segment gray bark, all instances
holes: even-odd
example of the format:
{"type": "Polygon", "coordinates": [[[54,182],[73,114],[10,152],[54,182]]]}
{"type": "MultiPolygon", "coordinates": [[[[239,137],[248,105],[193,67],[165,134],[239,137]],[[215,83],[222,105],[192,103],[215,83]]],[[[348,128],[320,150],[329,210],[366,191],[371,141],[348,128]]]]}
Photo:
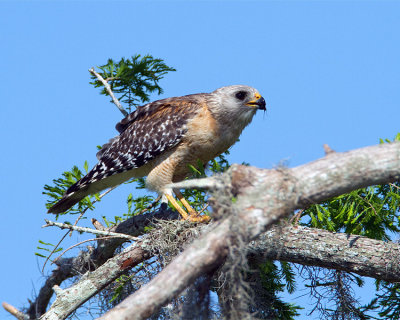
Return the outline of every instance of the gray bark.
{"type": "MultiPolygon", "coordinates": [[[[76,257],[58,259],[57,267],[47,279],[45,283],[40,290],[37,297],[30,305],[26,313],[32,319],[40,318],[46,311],[49,302],[54,293],[53,287],[59,285],[66,280],[78,275],[95,270],[96,267],[100,266],[107,261],[107,259],[112,258],[116,249],[127,240],[115,238],[108,240],[99,240],[96,249],[91,252],[87,251],[83,251],[76,257]]],[[[133,236],[138,236],[144,233],[145,227],[153,224],[156,219],[177,219],[177,214],[168,210],[161,210],[154,213],[144,214],[139,216],[135,216],[123,222],[117,226],[110,228],[109,231],[127,234],[133,236]]],[[[75,311],[70,309],[70,312],[75,311]]]]}
{"type": "Polygon", "coordinates": [[[400,267],[398,263],[400,259],[400,247],[398,243],[387,242],[376,240],[361,236],[338,233],[333,233],[329,231],[299,226],[288,226],[284,227],[275,227],[267,232],[250,247],[249,259],[261,262],[267,260],[278,260],[291,262],[306,265],[315,266],[355,273],[362,276],[370,277],[391,282],[399,282],[400,278],[400,267]]]}
{"type": "Polygon", "coordinates": [[[123,251],[122,253],[108,260],[93,272],[87,272],[79,281],[69,288],[63,290],[56,286],[53,288],[56,293],[56,298],[50,309],[39,319],[46,320],[53,320],[64,319],[86,301],[104,288],[112,281],[121,275],[126,269],[131,268],[142,262],[150,257],[150,254],[140,247],[141,243],[136,243],[136,244],[123,251]]]}

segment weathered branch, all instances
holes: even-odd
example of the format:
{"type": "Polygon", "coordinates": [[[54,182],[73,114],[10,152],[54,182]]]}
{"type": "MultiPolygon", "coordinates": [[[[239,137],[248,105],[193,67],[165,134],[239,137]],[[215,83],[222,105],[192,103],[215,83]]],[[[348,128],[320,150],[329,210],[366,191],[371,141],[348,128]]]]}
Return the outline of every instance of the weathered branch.
{"type": "Polygon", "coordinates": [[[396,243],[380,241],[361,236],[338,233],[334,233],[324,230],[299,226],[288,226],[284,227],[275,227],[268,231],[250,247],[248,258],[260,262],[267,260],[278,260],[345,271],[390,282],[400,282],[400,267],[398,263],[400,259],[400,245],[396,243]]]}
{"type": "Polygon", "coordinates": [[[128,113],[122,106],[119,101],[115,96],[110,86],[106,80],[98,73],[93,69],[95,68],[92,68],[88,71],[92,74],[103,84],[107,92],[110,96],[112,99],[112,100],[117,107],[120,111],[125,117],[129,114],[128,113]]]}
{"type": "Polygon", "coordinates": [[[64,319],[81,305],[94,295],[100,291],[118,277],[123,274],[125,270],[133,267],[147,259],[151,256],[150,253],[141,248],[141,243],[138,242],[128,248],[121,253],[110,259],[94,271],[96,272],[88,272],[82,276],[80,280],[69,288],[63,290],[56,286],[53,288],[56,293],[56,298],[50,309],[39,319],[43,320],[55,320],[64,319]]]}
{"type": "MultiPolygon", "coordinates": [[[[49,302],[53,294],[53,287],[72,277],[85,273],[89,270],[93,270],[98,266],[102,265],[106,261],[113,256],[116,249],[127,240],[125,239],[110,239],[108,240],[100,240],[96,249],[91,252],[87,251],[81,251],[77,257],[59,259],[57,263],[57,267],[46,280],[37,297],[29,306],[27,313],[31,319],[36,319],[45,313],[49,302]]],[[[109,229],[109,231],[125,234],[133,236],[138,236],[145,233],[145,228],[153,224],[155,220],[162,219],[164,220],[177,219],[176,213],[165,209],[153,213],[149,213],[133,217],[116,226],[109,229]]]]}
{"type": "Polygon", "coordinates": [[[2,305],[4,309],[19,320],[29,320],[29,316],[26,314],[22,312],[13,306],[5,302],[3,302],[2,305]]]}
{"type": "MultiPolygon", "coordinates": [[[[286,226],[284,227],[275,227],[262,235],[250,248],[248,256],[249,261],[262,262],[266,260],[279,260],[315,266],[338,269],[388,281],[400,282],[400,269],[397,264],[400,253],[400,245],[371,239],[364,237],[331,232],[323,230],[298,226],[286,226]]],[[[98,269],[91,273],[89,281],[84,277],[75,285],[65,290],[58,289],[58,295],[62,294],[65,303],[54,304],[43,319],[49,319],[55,313],[65,316],[101,290],[102,286],[111,283],[117,275],[116,271],[121,270],[120,265],[105,266],[110,272],[104,273],[104,269],[98,269]],[[76,296],[75,286],[77,286],[82,294],[76,296]],[[93,287],[98,288],[93,291],[93,287]]],[[[131,254],[134,258],[125,255],[114,258],[118,261],[126,261],[122,264],[127,268],[133,266],[144,259],[149,257],[149,253],[144,250],[140,251],[133,246],[131,254]]],[[[57,285],[52,289],[56,292],[57,285]]]]}
{"type": "Polygon", "coordinates": [[[288,215],[296,209],[315,203],[321,202],[333,197],[353,190],[371,185],[393,182],[400,179],[400,142],[364,148],[344,153],[333,153],[326,157],[308,164],[291,169],[263,170],[250,167],[234,165],[226,174],[218,178],[225,186],[222,190],[218,188],[213,193],[216,198],[226,204],[231,202],[231,214],[217,224],[214,229],[196,241],[161,272],[148,284],[127,298],[115,308],[106,313],[101,319],[127,318],[132,319],[144,319],[148,317],[177,295],[202,274],[222,263],[227,255],[229,240],[238,237],[248,242],[267,230],[273,223],[288,215]],[[231,189],[231,194],[224,198],[223,189],[231,189]],[[231,226],[236,223],[233,233],[231,226]],[[232,195],[237,200],[232,203],[232,195]]]}

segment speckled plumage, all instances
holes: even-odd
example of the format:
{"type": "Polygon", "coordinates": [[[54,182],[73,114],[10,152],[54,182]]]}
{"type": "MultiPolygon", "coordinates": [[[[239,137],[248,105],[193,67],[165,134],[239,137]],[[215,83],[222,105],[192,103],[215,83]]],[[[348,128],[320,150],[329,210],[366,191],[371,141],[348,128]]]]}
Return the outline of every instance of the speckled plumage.
{"type": "Polygon", "coordinates": [[[105,144],[97,154],[98,162],[88,174],[68,189],[62,199],[48,211],[52,213],[59,213],[67,210],[86,196],[100,191],[108,187],[117,185],[133,177],[141,177],[147,175],[146,186],[151,189],[161,194],[171,192],[166,185],[183,179],[188,175],[188,164],[196,165],[198,159],[205,163],[222,153],[235,143],[243,129],[251,120],[257,109],[265,109],[265,101],[254,88],[243,86],[231,86],[218,89],[209,94],[204,93],[164,99],[150,103],[138,108],[117,124],[116,128],[120,134],[105,144]],[[236,96],[238,92],[245,92],[247,96],[242,101],[236,96]]]}

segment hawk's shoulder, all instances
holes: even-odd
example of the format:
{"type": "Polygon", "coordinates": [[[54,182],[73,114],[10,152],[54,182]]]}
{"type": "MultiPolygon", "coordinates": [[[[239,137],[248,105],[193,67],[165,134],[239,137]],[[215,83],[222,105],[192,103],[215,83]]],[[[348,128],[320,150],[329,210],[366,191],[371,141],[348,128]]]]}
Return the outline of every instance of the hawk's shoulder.
{"type": "Polygon", "coordinates": [[[168,98],[152,102],[142,106],[140,106],[133,112],[128,115],[123,119],[116,125],[116,130],[120,133],[126,130],[127,127],[136,121],[145,121],[168,114],[169,113],[187,113],[192,112],[201,105],[206,94],[200,93],[202,94],[195,94],[178,97],[168,98]]]}
{"type": "Polygon", "coordinates": [[[140,107],[118,123],[115,128],[121,133],[102,146],[102,148],[97,154],[99,162],[92,172],[89,173],[87,178],[90,183],[94,181],[114,174],[123,172],[140,167],[152,160],[164,152],[169,150],[177,145],[187,131],[187,126],[188,120],[192,119],[203,106],[204,98],[202,94],[201,94],[159,100],[140,107]]]}

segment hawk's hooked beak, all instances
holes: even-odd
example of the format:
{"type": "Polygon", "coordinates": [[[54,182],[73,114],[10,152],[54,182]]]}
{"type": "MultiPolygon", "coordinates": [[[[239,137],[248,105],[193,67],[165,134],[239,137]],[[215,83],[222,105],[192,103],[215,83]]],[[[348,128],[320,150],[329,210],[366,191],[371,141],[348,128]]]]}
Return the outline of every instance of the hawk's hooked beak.
{"type": "Polygon", "coordinates": [[[254,99],[246,103],[246,105],[251,107],[256,106],[258,107],[258,109],[266,111],[266,103],[263,97],[258,93],[256,93],[254,99]]]}

